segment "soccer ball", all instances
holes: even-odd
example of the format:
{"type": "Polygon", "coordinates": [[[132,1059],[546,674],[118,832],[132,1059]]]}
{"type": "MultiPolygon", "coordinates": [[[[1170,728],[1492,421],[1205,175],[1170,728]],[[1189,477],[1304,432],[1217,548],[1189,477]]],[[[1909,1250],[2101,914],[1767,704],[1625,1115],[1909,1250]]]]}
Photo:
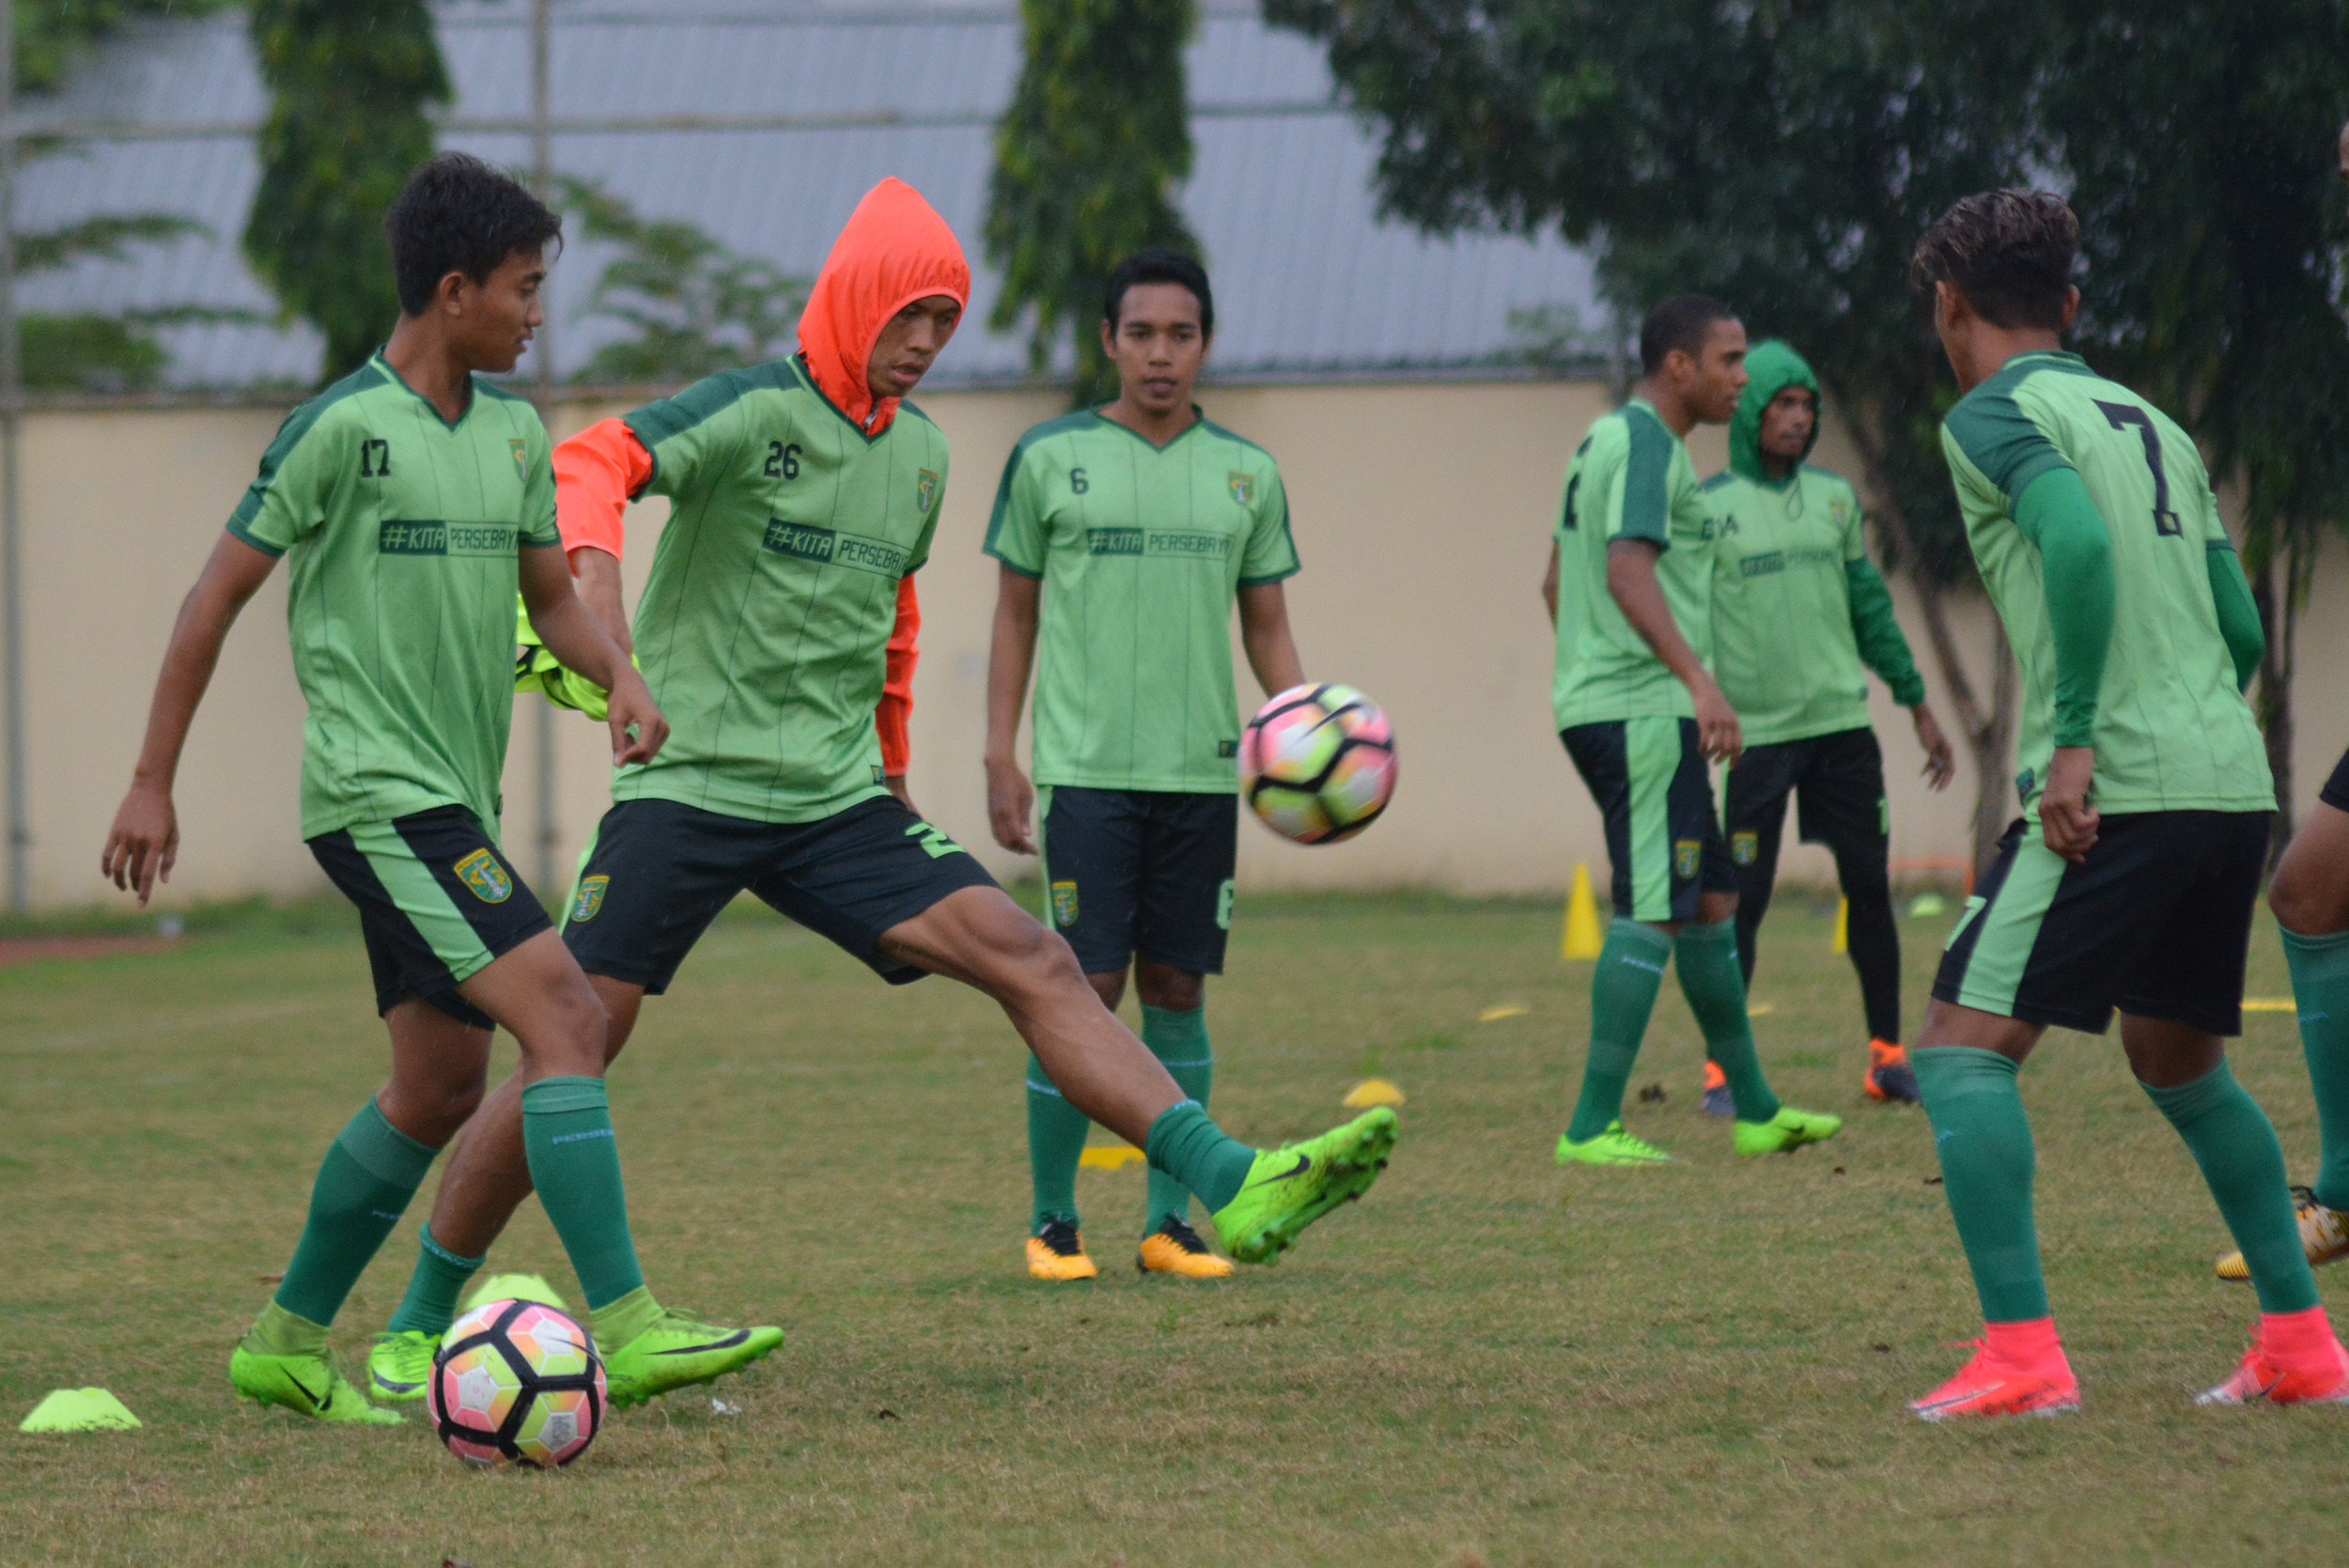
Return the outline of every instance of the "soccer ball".
{"type": "Polygon", "coordinates": [[[1385,808],[1396,784],[1397,762],[1392,729],[1383,712],[1355,689],[1331,683],[1293,687],[1270,699],[1245,726],[1239,756],[1242,794],[1260,820],[1281,836],[1304,844],[1331,844],[1362,831],[1385,808]]]}
{"type": "Polygon", "coordinates": [[[444,1335],[434,1359],[428,1404],[439,1436],[452,1452],[467,1462],[489,1467],[512,1463],[538,1468],[568,1465],[588,1450],[607,1405],[606,1375],[588,1331],[563,1311],[527,1300],[506,1299],[483,1303],[459,1316],[444,1335]]]}

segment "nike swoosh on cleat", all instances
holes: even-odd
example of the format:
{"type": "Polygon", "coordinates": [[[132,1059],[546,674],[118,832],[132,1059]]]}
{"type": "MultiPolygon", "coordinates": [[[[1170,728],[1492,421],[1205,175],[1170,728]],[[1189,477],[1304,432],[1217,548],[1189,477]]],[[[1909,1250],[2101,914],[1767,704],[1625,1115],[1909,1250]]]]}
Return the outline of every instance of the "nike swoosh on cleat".
{"type": "Polygon", "coordinates": [[[749,1336],[748,1329],[739,1329],[724,1339],[701,1344],[652,1353],[658,1356],[691,1355],[729,1348],[746,1342],[749,1336]]]}
{"type": "Polygon", "coordinates": [[[1311,1168],[1311,1157],[1300,1154],[1295,1166],[1289,1170],[1245,1184],[1248,1188],[1292,1178],[1304,1173],[1311,1168]]]}
{"type": "Polygon", "coordinates": [[[405,1392],[423,1387],[422,1383],[398,1381],[382,1376],[379,1374],[373,1379],[377,1387],[392,1392],[405,1392]]]}
{"type": "Polygon", "coordinates": [[[285,1374],[287,1382],[306,1399],[315,1412],[323,1413],[331,1404],[333,1395],[333,1387],[330,1380],[324,1401],[315,1394],[289,1372],[285,1374]]]}

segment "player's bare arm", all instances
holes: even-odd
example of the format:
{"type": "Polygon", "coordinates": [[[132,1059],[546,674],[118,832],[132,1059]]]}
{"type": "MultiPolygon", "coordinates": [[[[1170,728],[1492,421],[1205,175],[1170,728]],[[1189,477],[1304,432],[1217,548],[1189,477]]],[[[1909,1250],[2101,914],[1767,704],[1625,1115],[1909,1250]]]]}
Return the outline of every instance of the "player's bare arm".
{"type": "Polygon", "coordinates": [[[1627,622],[1690,693],[1699,728],[1701,746],[1707,759],[1734,761],[1741,750],[1738,718],[1674,621],[1657,575],[1657,546],[1641,539],[1615,539],[1608,545],[1608,589],[1627,622]]]}
{"type": "Polygon", "coordinates": [[[1000,846],[1024,854],[1035,854],[1032,822],[1035,796],[1033,784],[1019,766],[1016,750],[1019,716],[1025,702],[1037,637],[1041,582],[1005,565],[1000,570],[998,598],[992,629],[988,688],[988,731],[984,756],[990,830],[1000,846]]]}
{"type": "Polygon", "coordinates": [[[621,564],[614,554],[590,544],[568,551],[575,593],[623,654],[633,653],[632,637],[622,596],[621,564]]]}
{"type": "Polygon", "coordinates": [[[168,881],[179,837],[171,792],[188,731],[211,677],[230,626],[273,568],[276,558],[224,532],[177,618],[152,698],[146,734],[131,786],[117,811],[101,857],[101,872],[119,889],[135,892],[142,908],[148,903],[157,881],[168,881]]]}
{"type": "Polygon", "coordinates": [[[1238,588],[1237,598],[1243,648],[1252,672],[1268,697],[1304,683],[1306,677],[1293,639],[1283,583],[1274,582],[1238,588]]]}
{"type": "Polygon", "coordinates": [[[1554,626],[1557,619],[1561,574],[1561,550],[1559,545],[1553,540],[1541,584],[1541,592],[1548,622],[1554,626]]]}
{"type": "Polygon", "coordinates": [[[666,740],[668,725],[633,664],[575,592],[559,547],[525,548],[520,551],[519,579],[527,612],[544,644],[560,661],[610,691],[608,714],[615,767],[650,759],[666,740]]]}
{"type": "Polygon", "coordinates": [[[1928,703],[1920,703],[1909,708],[1917,739],[1927,758],[1920,773],[1936,792],[1946,790],[1954,776],[1954,751],[1928,703]]]}

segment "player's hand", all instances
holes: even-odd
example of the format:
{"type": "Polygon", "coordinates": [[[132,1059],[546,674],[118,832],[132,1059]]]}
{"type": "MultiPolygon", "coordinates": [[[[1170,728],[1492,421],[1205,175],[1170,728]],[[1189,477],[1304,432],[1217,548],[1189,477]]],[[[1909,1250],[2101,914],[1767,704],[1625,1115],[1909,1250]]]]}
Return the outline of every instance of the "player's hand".
{"type": "Polygon", "coordinates": [[[986,766],[989,824],[994,838],[1002,847],[1027,855],[1037,853],[1030,826],[1035,796],[1034,786],[1014,762],[988,761],[986,766]]]}
{"type": "Polygon", "coordinates": [[[1946,790],[1952,779],[1954,770],[1954,757],[1952,746],[1928,704],[1921,703],[1911,709],[1917,739],[1926,754],[1926,761],[1921,774],[1936,792],[1946,790]]]}
{"type": "Polygon", "coordinates": [[[625,666],[620,680],[610,692],[607,716],[615,767],[648,761],[660,751],[669,734],[669,725],[634,667],[625,666]]]}
{"type": "Polygon", "coordinates": [[[176,856],[179,835],[175,806],[167,790],[135,783],[117,812],[101,859],[101,873],[120,890],[135,892],[140,908],[146,907],[158,881],[167,882],[176,856]]]}
{"type": "Polygon", "coordinates": [[[1691,691],[1695,718],[1699,727],[1701,751],[1708,760],[1735,763],[1742,750],[1741,729],[1736,715],[1716,683],[1707,677],[1703,685],[1691,691]]]}
{"type": "Polygon", "coordinates": [[[2096,842],[2101,815],[2088,801],[2092,787],[2093,752],[2092,747],[2064,747],[2054,751],[2038,807],[2046,847],[2070,862],[2082,862],[2096,842]]]}
{"type": "Polygon", "coordinates": [[[917,816],[921,815],[910,796],[906,774],[890,774],[884,776],[884,786],[907,810],[917,816]]]}

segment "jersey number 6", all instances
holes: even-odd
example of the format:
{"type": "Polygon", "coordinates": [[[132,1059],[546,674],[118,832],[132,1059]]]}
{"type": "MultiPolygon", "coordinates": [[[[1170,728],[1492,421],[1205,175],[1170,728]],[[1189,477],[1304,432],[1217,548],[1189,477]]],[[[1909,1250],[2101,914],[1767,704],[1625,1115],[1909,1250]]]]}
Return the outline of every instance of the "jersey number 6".
{"type": "Polygon", "coordinates": [[[2179,516],[2170,505],[2170,495],[2162,461],[2158,434],[2148,412],[2139,407],[2098,401],[2096,405],[2116,431],[2134,426],[2139,428],[2145,457],[2154,481],[2155,492],[2154,517],[2156,534],[2176,537],[2183,533],[2179,516]]]}

